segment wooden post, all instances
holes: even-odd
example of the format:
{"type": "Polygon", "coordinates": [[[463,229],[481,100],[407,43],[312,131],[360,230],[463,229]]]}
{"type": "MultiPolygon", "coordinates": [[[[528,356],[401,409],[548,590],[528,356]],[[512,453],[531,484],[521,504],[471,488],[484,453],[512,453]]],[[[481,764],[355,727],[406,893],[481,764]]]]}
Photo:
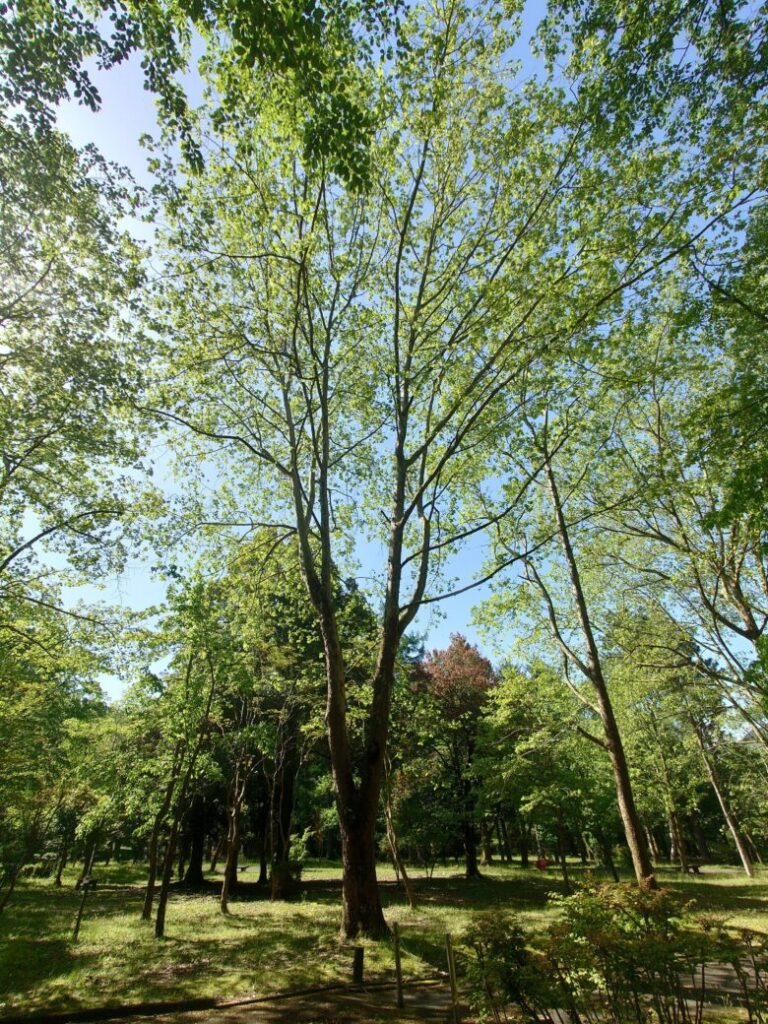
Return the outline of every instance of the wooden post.
{"type": "Polygon", "coordinates": [[[78,940],[79,932],[85,904],[88,893],[94,884],[92,878],[86,877],[83,881],[81,886],[82,890],[82,896],[72,936],[72,941],[76,942],[78,940]]]}
{"type": "Polygon", "coordinates": [[[451,935],[446,932],[446,950],[451,992],[452,1014],[454,1024],[459,1024],[459,1013],[457,987],[454,952],[452,942],[451,935]]]}
{"type": "Polygon", "coordinates": [[[397,1005],[401,1010],[404,1006],[403,987],[400,950],[400,941],[399,926],[396,921],[393,925],[394,951],[397,989],[397,1005]]]}
{"type": "Polygon", "coordinates": [[[353,971],[353,984],[358,985],[363,985],[364,947],[359,946],[354,948],[353,971]]]}

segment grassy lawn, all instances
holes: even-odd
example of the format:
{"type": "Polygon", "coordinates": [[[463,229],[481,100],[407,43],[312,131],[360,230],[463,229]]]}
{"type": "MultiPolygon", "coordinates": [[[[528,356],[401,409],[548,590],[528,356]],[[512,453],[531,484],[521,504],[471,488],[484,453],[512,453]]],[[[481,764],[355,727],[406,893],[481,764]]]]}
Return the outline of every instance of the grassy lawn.
{"type": "MultiPolygon", "coordinates": [[[[142,868],[115,864],[94,870],[101,887],[89,895],[78,943],[70,941],[80,897],[74,890],[75,872],[65,876],[63,889],[56,890],[49,879],[23,882],[0,921],[0,1015],[202,996],[237,997],[349,980],[353,953],[339,941],[340,868],[329,864],[309,864],[305,869],[302,897],[289,903],[271,902],[262,891],[245,881],[242,898],[235,900],[227,918],[219,913],[215,889],[205,894],[174,892],[169,903],[166,939],[155,941],[152,924],[140,920],[142,868]]],[[[445,932],[459,934],[478,912],[495,909],[515,912],[524,926],[536,929],[552,917],[546,894],[561,890],[560,876],[494,864],[480,881],[465,882],[456,866],[436,870],[432,879],[416,878],[420,907],[410,912],[388,866],[379,868],[387,920],[400,922],[403,948],[403,968],[406,978],[424,977],[443,967],[445,932]]],[[[768,869],[751,882],[735,868],[704,867],[701,876],[684,878],[662,868],[660,881],[691,896],[701,908],[727,916],[731,924],[768,932],[768,869]]],[[[366,943],[366,977],[390,980],[394,973],[391,945],[366,943]]],[[[575,880],[581,867],[574,865],[575,880]]]]}

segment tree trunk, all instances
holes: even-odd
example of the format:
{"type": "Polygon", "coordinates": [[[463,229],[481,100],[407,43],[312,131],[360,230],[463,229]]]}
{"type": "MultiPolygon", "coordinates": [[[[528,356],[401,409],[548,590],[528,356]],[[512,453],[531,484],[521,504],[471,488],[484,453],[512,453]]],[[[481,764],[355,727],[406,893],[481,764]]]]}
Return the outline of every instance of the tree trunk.
{"type": "Polygon", "coordinates": [[[148,876],[142,912],[142,919],[147,920],[151,920],[158,864],[159,831],[160,823],[157,816],[150,841],[148,860],[148,876]]]}
{"type": "Polygon", "coordinates": [[[566,850],[565,835],[562,822],[559,822],[557,834],[558,840],[558,854],[566,893],[570,894],[572,890],[568,871],[566,850]]]}
{"type": "Polygon", "coordinates": [[[345,937],[352,938],[362,934],[372,938],[384,938],[389,932],[382,910],[376,874],[375,841],[373,825],[365,819],[358,825],[343,818],[340,822],[342,846],[343,886],[342,905],[342,932],[345,937]]]}
{"type": "Polygon", "coordinates": [[[296,781],[299,770],[299,746],[298,739],[299,719],[298,706],[290,710],[286,730],[286,734],[281,752],[280,763],[272,788],[271,805],[271,817],[274,835],[273,846],[273,860],[278,863],[288,862],[290,854],[291,831],[294,810],[296,781]]]}
{"type": "Polygon", "coordinates": [[[597,709],[601,719],[605,741],[604,745],[609,755],[613,772],[619,809],[637,880],[642,887],[652,889],[657,888],[653,867],[636,807],[625,752],[602,670],[600,655],[595,638],[575,553],[572,546],[560,496],[549,456],[545,452],[545,465],[551,498],[562,548],[568,570],[582,636],[586,650],[586,664],[565,642],[560,631],[551,598],[539,576],[535,577],[545,595],[553,631],[567,657],[592,684],[597,700],[597,709]]]}
{"type": "MultiPolygon", "coordinates": [[[[530,830],[522,817],[518,815],[518,839],[521,867],[527,869],[530,865],[530,830]]],[[[509,845],[509,838],[507,832],[505,823],[502,821],[507,839],[509,845]]]]}
{"type": "Polygon", "coordinates": [[[178,859],[177,876],[180,881],[184,879],[186,862],[188,841],[183,839],[178,845],[178,859]]]}
{"type": "Polygon", "coordinates": [[[480,828],[481,832],[482,865],[493,865],[492,841],[489,827],[487,822],[483,821],[480,828]]]}
{"type": "Polygon", "coordinates": [[[216,870],[220,858],[225,849],[226,841],[226,835],[222,835],[217,838],[212,855],[209,868],[209,873],[213,874],[216,870]]]}
{"type": "Polygon", "coordinates": [[[179,740],[175,749],[170,777],[167,783],[161,806],[156,814],[150,839],[148,855],[148,876],[142,912],[142,919],[151,920],[159,857],[158,858],[160,833],[170,808],[178,778],[180,763],[184,747],[183,741],[179,740]]]}
{"type": "Polygon", "coordinates": [[[191,838],[189,854],[189,861],[184,879],[185,885],[192,887],[202,887],[205,881],[203,867],[204,861],[207,819],[205,805],[203,799],[199,796],[194,796],[188,817],[191,834],[191,838]]]}
{"type": "Polygon", "coordinates": [[[703,861],[708,861],[712,858],[708,845],[707,839],[702,826],[700,818],[697,812],[694,812],[690,819],[690,825],[696,845],[698,856],[703,861]]]}
{"type": "Polygon", "coordinates": [[[534,825],[531,830],[533,835],[536,852],[539,859],[544,858],[544,853],[541,841],[541,834],[538,826],[534,825]]]}
{"type": "Polygon", "coordinates": [[[480,878],[481,876],[478,865],[477,851],[478,839],[477,833],[473,823],[469,821],[465,820],[462,825],[462,831],[465,850],[465,859],[466,863],[465,872],[465,877],[468,879],[480,878]]]}
{"type": "MultiPolygon", "coordinates": [[[[211,683],[204,714],[200,724],[195,745],[190,755],[186,770],[179,787],[174,816],[166,853],[154,935],[158,938],[164,937],[166,910],[180,824],[186,809],[189,788],[197,760],[205,738],[212,703],[216,687],[215,672],[210,654],[206,651],[206,659],[210,673],[211,683]]],[[[194,661],[194,652],[191,652],[187,664],[187,678],[189,679],[194,661]]],[[[183,745],[178,751],[183,752],[183,745]]],[[[147,897],[151,898],[148,890],[147,897]]]]}
{"type": "Polygon", "coordinates": [[[694,721],[694,727],[706,772],[719,803],[724,818],[734,841],[745,872],[749,878],[754,877],[754,871],[751,859],[744,839],[741,834],[737,821],[731,809],[729,801],[719,776],[714,759],[705,740],[701,724],[694,721]]]}
{"type": "Polygon", "coordinates": [[[240,802],[236,799],[229,810],[229,816],[227,842],[227,853],[220,897],[220,909],[223,914],[229,913],[229,899],[237,885],[237,869],[240,839],[240,802]]]}
{"type": "Polygon", "coordinates": [[[688,864],[683,837],[681,832],[678,815],[671,803],[668,807],[668,817],[670,836],[670,847],[674,847],[675,857],[679,862],[681,871],[686,875],[688,871],[688,864]]]}
{"type": "Polygon", "coordinates": [[[618,883],[620,879],[615,863],[610,840],[601,832],[596,836],[603,859],[604,864],[610,872],[614,882],[618,883]]]}
{"type": "Polygon", "coordinates": [[[85,879],[91,875],[97,852],[99,838],[98,833],[92,837],[87,846],[85,856],[83,862],[83,868],[75,886],[79,891],[85,879]]]}
{"type": "Polygon", "coordinates": [[[501,815],[497,814],[494,820],[497,841],[501,857],[504,863],[510,863],[510,856],[506,841],[502,830],[501,815]]]}
{"type": "Polygon", "coordinates": [[[268,834],[270,823],[270,808],[271,804],[268,786],[263,771],[256,774],[256,789],[249,801],[251,811],[250,818],[251,831],[254,837],[260,868],[257,884],[266,886],[269,876],[269,863],[268,834]]]}
{"type": "Polygon", "coordinates": [[[155,925],[155,938],[164,938],[164,931],[167,905],[174,866],[181,810],[179,809],[174,817],[165,854],[155,925]]]}
{"type": "Polygon", "coordinates": [[[8,872],[5,892],[0,897],[0,914],[2,914],[6,907],[14,891],[17,880],[23,866],[23,862],[12,866],[8,872]]]}
{"type": "Polygon", "coordinates": [[[62,875],[68,861],[69,845],[68,841],[66,839],[62,846],[59,856],[54,880],[54,884],[57,888],[62,886],[62,875]]]}
{"type": "Polygon", "coordinates": [[[587,866],[591,858],[590,849],[582,832],[577,832],[577,841],[581,862],[583,866],[587,866]]]}
{"type": "Polygon", "coordinates": [[[655,863],[661,859],[661,852],[655,835],[652,829],[646,826],[645,831],[648,848],[655,863]]]}
{"type": "Polygon", "coordinates": [[[751,834],[744,831],[742,832],[747,843],[751,858],[754,863],[763,864],[764,862],[762,855],[751,834]]]}
{"type": "Polygon", "coordinates": [[[402,878],[410,910],[415,910],[417,905],[413,885],[407,871],[406,866],[401,856],[397,837],[394,826],[393,814],[391,804],[389,786],[387,786],[385,806],[385,815],[388,843],[397,877],[402,878]]]}

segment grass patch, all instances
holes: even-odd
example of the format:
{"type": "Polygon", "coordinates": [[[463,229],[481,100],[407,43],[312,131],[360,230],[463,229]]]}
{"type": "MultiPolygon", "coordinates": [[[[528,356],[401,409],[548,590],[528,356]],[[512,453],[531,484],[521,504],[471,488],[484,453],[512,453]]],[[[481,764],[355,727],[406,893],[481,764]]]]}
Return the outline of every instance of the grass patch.
{"type": "MultiPolygon", "coordinates": [[[[339,940],[341,870],[337,864],[309,863],[304,872],[301,897],[289,903],[273,902],[244,874],[242,898],[233,900],[229,917],[219,914],[215,885],[204,894],[174,890],[169,901],[166,939],[155,940],[152,924],[141,921],[143,869],[125,864],[98,866],[94,873],[101,886],[88,896],[79,942],[70,939],[81,895],[74,890],[76,871],[65,875],[63,888],[55,889],[49,879],[24,881],[0,921],[0,1015],[207,996],[230,998],[347,981],[351,976],[352,950],[339,940]]],[[[400,922],[405,977],[425,977],[444,967],[444,933],[458,934],[470,925],[475,914],[494,909],[516,912],[523,927],[537,929],[553,918],[547,893],[563,890],[559,875],[494,864],[481,880],[465,881],[458,866],[438,868],[432,878],[415,877],[420,906],[411,913],[388,865],[379,871],[387,920],[400,922]]],[[[684,877],[662,868],[659,881],[694,898],[702,909],[726,916],[731,924],[768,932],[768,872],[764,868],[752,882],[733,868],[703,868],[701,876],[684,877]]],[[[366,977],[386,981],[394,976],[393,952],[389,943],[366,943],[366,977]]],[[[573,864],[575,881],[582,867],[573,864]]]]}

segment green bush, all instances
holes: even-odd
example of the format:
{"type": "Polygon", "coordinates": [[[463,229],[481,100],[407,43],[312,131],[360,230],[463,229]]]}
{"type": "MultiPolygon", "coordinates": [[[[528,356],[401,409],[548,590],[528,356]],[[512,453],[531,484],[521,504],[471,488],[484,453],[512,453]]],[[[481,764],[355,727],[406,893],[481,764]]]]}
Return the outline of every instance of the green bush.
{"type": "Polygon", "coordinates": [[[619,1024],[697,1024],[706,1019],[709,964],[730,964],[741,991],[739,1002],[746,1007],[749,1024],[768,1023],[768,950],[765,937],[729,934],[720,920],[695,916],[692,908],[667,890],[647,891],[633,885],[592,884],[583,886],[574,895],[553,898],[561,908],[561,918],[539,937],[528,936],[508,917],[498,915],[481,919],[464,938],[467,976],[475,1007],[481,1016],[499,1022],[513,1018],[547,1023],[559,1019],[555,1010],[566,1011],[573,1023],[598,1021],[619,1024]]]}

